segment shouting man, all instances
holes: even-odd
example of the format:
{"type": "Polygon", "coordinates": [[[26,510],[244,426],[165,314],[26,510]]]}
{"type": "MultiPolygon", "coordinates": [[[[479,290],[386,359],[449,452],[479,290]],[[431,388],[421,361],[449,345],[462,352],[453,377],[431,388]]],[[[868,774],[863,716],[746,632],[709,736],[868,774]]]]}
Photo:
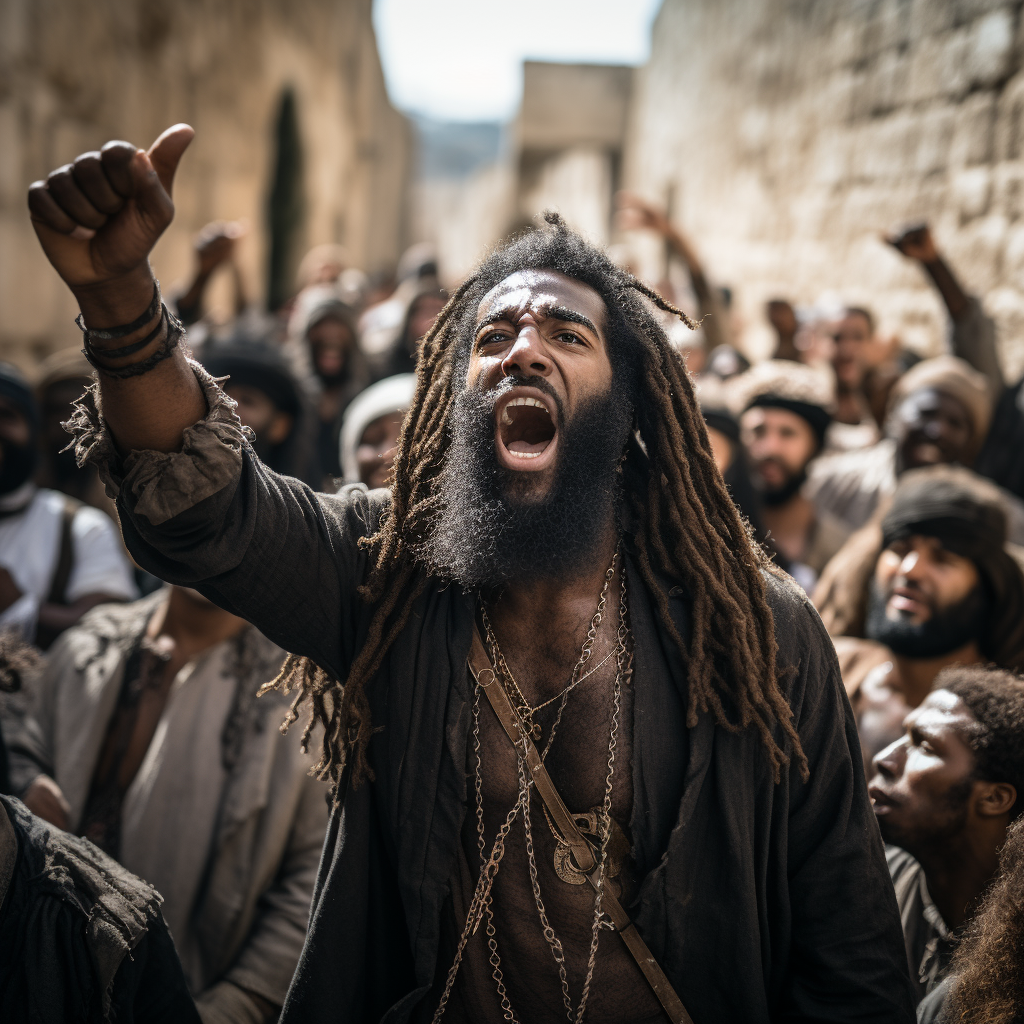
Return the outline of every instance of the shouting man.
{"type": "Polygon", "coordinates": [[[83,408],[75,425],[82,459],[97,462],[117,498],[129,549],[162,577],[198,589],[293,652],[281,675],[325,726],[321,770],[337,787],[306,946],[282,1015],[286,1021],[584,1020],[595,1021],[912,1021],[911,998],[895,905],[857,751],[855,727],[828,638],[808,604],[751,543],[718,473],[688,376],[643,298],[660,299],[552,217],[552,229],[530,233],[489,258],[457,291],[423,342],[415,396],[401,433],[389,492],[353,485],[330,497],[270,472],[255,458],[224,393],[180,348],[181,327],[164,313],[146,256],[174,213],[168,190],[191,128],[169,129],[147,153],[121,142],[81,157],[31,188],[30,206],[42,246],[81,303],[87,350],[99,370],[102,415],[83,408]]]}

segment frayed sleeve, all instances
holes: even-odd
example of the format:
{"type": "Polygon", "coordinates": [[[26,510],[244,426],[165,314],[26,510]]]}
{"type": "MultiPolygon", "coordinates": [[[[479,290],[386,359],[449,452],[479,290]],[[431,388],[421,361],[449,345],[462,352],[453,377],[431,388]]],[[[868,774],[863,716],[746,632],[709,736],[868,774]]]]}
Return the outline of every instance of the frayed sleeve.
{"type": "Polygon", "coordinates": [[[242,451],[250,433],[241,423],[235,411],[236,404],[219,386],[218,382],[197,363],[189,359],[189,364],[201,387],[208,407],[208,415],[184,431],[181,452],[132,451],[124,459],[118,453],[102,413],[97,385],[93,385],[76,405],[72,417],[64,426],[70,432],[79,467],[96,466],[109,497],[126,501],[137,515],[143,516],[156,527],[236,481],[241,471],[242,451]]]}
{"type": "Polygon", "coordinates": [[[300,481],[274,473],[261,464],[249,444],[250,432],[239,423],[234,403],[204,369],[192,361],[191,367],[204,392],[209,413],[185,431],[181,452],[134,451],[123,457],[116,450],[94,389],[82,398],[66,428],[72,433],[79,465],[96,465],[108,493],[115,499],[126,546],[139,565],[167,582],[196,589],[227,610],[247,619],[287,651],[307,656],[344,679],[353,654],[358,622],[366,608],[356,589],[365,579],[367,554],[358,541],[376,530],[387,492],[368,492],[361,484],[347,487],[338,495],[317,494],[300,481]]]}

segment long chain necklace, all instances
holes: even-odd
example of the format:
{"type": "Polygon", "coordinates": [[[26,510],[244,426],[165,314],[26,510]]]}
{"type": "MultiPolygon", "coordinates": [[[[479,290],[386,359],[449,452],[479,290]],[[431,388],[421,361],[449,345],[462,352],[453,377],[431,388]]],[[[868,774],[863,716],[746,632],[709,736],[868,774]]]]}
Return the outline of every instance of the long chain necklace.
{"type": "Polygon", "coordinates": [[[481,601],[481,613],[492,661],[510,698],[516,706],[517,713],[534,740],[538,741],[541,736],[541,726],[534,722],[534,714],[560,699],[562,703],[545,751],[550,748],[568,694],[586,678],[608,661],[607,657],[589,672],[583,674],[583,669],[591,658],[599,627],[603,620],[609,586],[614,576],[618,558],[617,549],[611,564],[605,575],[597,607],[591,622],[578,659],[566,686],[553,697],[537,706],[532,706],[523,693],[513,676],[498,645],[486,608],[481,601]]]}
{"type": "MultiPolygon", "coordinates": [[[[482,786],[482,761],[480,737],[480,683],[475,688],[472,744],[475,757],[475,784],[477,839],[481,870],[454,959],[432,1024],[437,1024],[442,1019],[467,943],[483,921],[492,972],[505,1021],[519,1024],[505,986],[497,940],[492,900],[493,884],[505,851],[505,841],[516,820],[522,813],[531,886],[542,929],[556,964],[568,1020],[574,1024],[582,1024],[594,972],[601,928],[607,927],[601,905],[608,854],[608,841],[612,830],[611,803],[623,682],[628,683],[632,662],[628,641],[626,580],[622,572],[619,618],[615,649],[616,673],[613,689],[613,709],[603,802],[600,808],[598,878],[588,964],[579,1006],[574,1013],[567,977],[563,945],[549,922],[541,894],[530,819],[530,790],[534,783],[527,773],[525,755],[527,736],[533,733],[532,718],[520,721],[522,743],[516,745],[519,782],[519,796],[498,830],[489,857],[486,852],[482,786]]],[[[586,677],[582,670],[590,658],[606,602],[608,588],[618,561],[617,550],[604,581],[599,603],[569,684],[546,705],[561,697],[558,713],[541,757],[545,760],[553,743],[570,692],[586,677]]],[[[484,610],[484,621],[494,666],[508,671],[484,610]]],[[[512,681],[524,706],[533,711],[516,684],[512,681]]],[[[508,693],[510,674],[501,678],[508,693]]]]}

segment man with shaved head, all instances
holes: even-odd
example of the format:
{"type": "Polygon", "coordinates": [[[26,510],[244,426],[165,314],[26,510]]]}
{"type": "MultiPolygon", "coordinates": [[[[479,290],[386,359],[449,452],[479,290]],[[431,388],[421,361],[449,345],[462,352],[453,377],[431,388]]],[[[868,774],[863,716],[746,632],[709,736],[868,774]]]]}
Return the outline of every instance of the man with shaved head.
{"type": "Polygon", "coordinates": [[[833,650],[813,610],[750,540],[719,475],[689,377],[647,303],[673,308],[550,215],[547,224],[496,251],[458,289],[421,344],[416,385],[386,491],[352,485],[329,497],[270,471],[257,460],[223,392],[182,350],[180,326],[164,313],[146,256],[174,212],[168,190],[192,129],[178,125],[146,152],[115,142],[32,186],[29,201],[40,242],[81,305],[86,349],[98,370],[101,415],[83,407],[75,423],[80,459],[95,462],[117,500],[127,546],[150,570],[247,618],[292,653],[279,680],[324,728],[319,769],[336,794],[304,953],[282,1014],[285,1021],[595,1021],[911,1021],[911,998],[896,911],[833,650]]]}

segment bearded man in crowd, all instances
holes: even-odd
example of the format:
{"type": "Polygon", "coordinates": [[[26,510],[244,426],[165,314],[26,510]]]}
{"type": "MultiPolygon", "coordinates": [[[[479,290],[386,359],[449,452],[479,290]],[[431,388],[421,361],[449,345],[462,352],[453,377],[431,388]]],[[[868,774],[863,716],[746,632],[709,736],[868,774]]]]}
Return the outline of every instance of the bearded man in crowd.
{"type": "Polygon", "coordinates": [[[834,386],[826,373],[791,361],[769,360],[747,371],[732,383],[744,411],[740,420],[742,437],[763,502],[763,520],[773,548],[781,564],[810,595],[823,568],[844,543],[851,531],[835,517],[817,509],[803,492],[809,468],[823,448],[832,417],[834,386]]]}
{"type": "Polygon", "coordinates": [[[254,456],[222,390],[177,347],[181,329],[163,313],[146,256],[174,212],[168,189],[191,128],[168,130],[148,153],[114,142],[33,186],[29,201],[40,242],[82,305],[87,347],[99,370],[102,416],[83,407],[75,428],[82,458],[96,462],[117,497],[127,545],[148,567],[246,617],[292,653],[280,684],[296,684],[325,728],[321,770],[337,787],[305,951],[282,1015],[285,1021],[527,1020],[658,1021],[911,1021],[911,998],[896,909],[869,806],[853,722],[828,638],[798,591],[753,547],[721,481],[686,371],[643,298],[668,305],[557,220],[496,252],[460,287],[423,342],[414,399],[400,437],[390,492],[353,485],[330,497],[266,470],[254,456]]]}
{"type": "Polygon", "coordinates": [[[825,623],[834,634],[845,685],[856,715],[865,763],[900,734],[903,717],[927,697],[939,672],[951,665],[992,664],[1015,671],[1024,671],[1024,575],[1020,549],[1007,543],[1007,516],[1002,494],[995,485],[960,467],[942,466],[911,471],[902,478],[882,523],[864,528],[831,563],[815,598],[825,623]]]}

